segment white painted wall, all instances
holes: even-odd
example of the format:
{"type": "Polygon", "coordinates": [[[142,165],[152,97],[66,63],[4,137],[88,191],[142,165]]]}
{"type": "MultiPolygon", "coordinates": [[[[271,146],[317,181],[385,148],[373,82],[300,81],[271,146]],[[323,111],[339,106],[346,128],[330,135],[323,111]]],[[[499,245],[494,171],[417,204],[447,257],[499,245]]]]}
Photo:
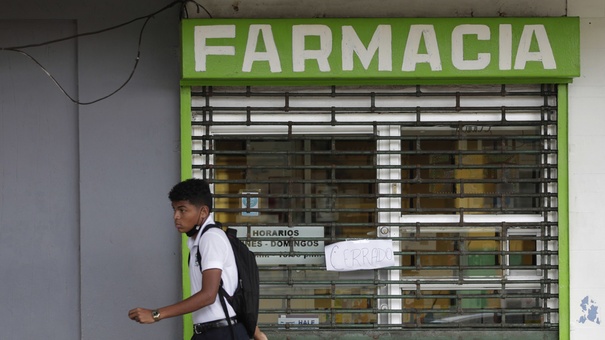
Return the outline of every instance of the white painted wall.
{"type": "Polygon", "coordinates": [[[605,255],[605,220],[603,216],[603,206],[605,190],[605,160],[603,148],[605,139],[605,0],[570,0],[568,4],[569,16],[581,16],[581,76],[570,85],[569,120],[570,222],[570,323],[572,340],[600,340],[605,338],[605,322],[603,309],[605,308],[605,271],[600,264],[605,255]],[[587,321],[583,323],[578,320],[585,314],[580,302],[587,296],[597,304],[601,323],[587,321]]]}

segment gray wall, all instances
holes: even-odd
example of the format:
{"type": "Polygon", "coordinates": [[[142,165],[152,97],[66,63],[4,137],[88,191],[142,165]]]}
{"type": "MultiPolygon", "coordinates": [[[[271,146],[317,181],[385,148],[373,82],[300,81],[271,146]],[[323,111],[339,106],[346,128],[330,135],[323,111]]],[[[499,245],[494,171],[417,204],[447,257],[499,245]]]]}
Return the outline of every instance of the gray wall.
{"type": "MultiPolygon", "coordinates": [[[[83,106],[73,104],[30,59],[14,52],[0,51],[0,304],[0,339],[32,339],[41,337],[52,339],[178,339],[182,333],[180,319],[167,320],[157,325],[142,326],[127,319],[127,311],[135,306],[155,307],[175,302],[181,297],[180,237],[173,227],[167,192],[179,179],[179,11],[176,7],[155,16],[146,26],[138,69],[131,82],[115,96],[95,104],[83,106]]],[[[50,71],[72,96],[89,101],[110,93],[125,81],[134,64],[142,20],[119,30],[42,47],[26,49],[50,71]]],[[[165,5],[169,1],[54,1],[35,0],[27,2],[15,1],[0,4],[0,47],[34,43],[100,29],[151,13],[165,5]]]]}
{"type": "MultiPolygon", "coordinates": [[[[53,338],[77,339],[79,326],[79,295],[80,266],[78,246],[79,242],[78,159],[78,121],[77,108],[61,96],[48,79],[28,58],[13,52],[0,52],[0,272],[2,285],[0,291],[0,337],[8,339],[34,339],[40,332],[31,326],[33,320],[49,331],[53,338]]],[[[0,42],[12,44],[33,39],[50,39],[61,34],[74,34],[76,29],[74,20],[40,21],[33,24],[20,21],[0,21],[0,42]]],[[[74,92],[76,88],[76,44],[72,41],[55,48],[39,48],[31,52],[47,61],[48,69],[57,70],[67,90],[74,92]]]]}

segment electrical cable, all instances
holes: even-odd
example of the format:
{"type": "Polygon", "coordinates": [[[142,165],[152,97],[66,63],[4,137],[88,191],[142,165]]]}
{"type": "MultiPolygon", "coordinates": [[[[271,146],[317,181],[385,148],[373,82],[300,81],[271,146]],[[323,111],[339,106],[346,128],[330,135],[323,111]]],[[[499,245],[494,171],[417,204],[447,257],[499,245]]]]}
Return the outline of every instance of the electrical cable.
{"type": "Polygon", "coordinates": [[[133,67],[129,75],[125,81],[115,90],[108,94],[97,99],[87,102],[82,102],[72,97],[49,71],[36,59],[28,53],[19,49],[7,49],[7,51],[11,51],[19,53],[27,57],[40,67],[61,91],[66,96],[74,103],[80,105],[88,105],[93,104],[108,98],[112,96],[123,88],[129,83],[133,76],[137,68],[140,58],[140,48],[142,40],[144,29],[148,22],[150,18],[148,18],[144,23],[140,31],[137,52],[137,56],[133,67]]]}
{"type": "Polygon", "coordinates": [[[195,4],[199,13],[201,7],[211,17],[212,17],[205,7],[193,0],[176,0],[171,3],[156,11],[148,15],[136,18],[120,24],[99,30],[74,35],[39,43],[9,47],[0,47],[0,51],[6,51],[15,52],[23,55],[31,60],[42,69],[45,73],[63,93],[66,96],[74,103],[80,105],[90,105],[111,97],[122,89],[130,82],[136,71],[140,59],[143,34],[146,26],[150,19],[156,15],[172,7],[177,4],[182,4],[183,11],[187,13],[186,7],[187,3],[191,2],[195,4]],[[39,61],[30,54],[22,50],[26,48],[38,47],[87,36],[99,34],[123,27],[145,18],[145,20],[140,30],[139,35],[137,49],[137,55],[132,70],[127,78],[117,89],[106,95],[94,100],[87,102],[82,102],[72,97],[60,84],[57,80],[39,61]]]}
{"type": "Polygon", "coordinates": [[[186,9],[186,4],[188,3],[192,3],[196,5],[197,12],[199,15],[200,11],[200,8],[204,10],[209,17],[210,18],[212,18],[212,16],[208,10],[205,7],[193,0],[189,0],[191,1],[186,1],[184,5],[183,6],[183,12],[185,15],[183,16],[187,18],[189,17],[187,7],[186,9]]]}

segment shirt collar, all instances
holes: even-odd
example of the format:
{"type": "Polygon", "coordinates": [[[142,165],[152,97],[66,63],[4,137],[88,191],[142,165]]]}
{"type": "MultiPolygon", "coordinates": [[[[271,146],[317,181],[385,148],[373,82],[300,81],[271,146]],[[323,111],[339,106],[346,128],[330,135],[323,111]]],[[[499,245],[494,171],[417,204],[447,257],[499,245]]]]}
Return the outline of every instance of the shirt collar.
{"type": "Polygon", "coordinates": [[[202,233],[208,224],[215,224],[214,217],[213,213],[210,213],[208,217],[204,222],[196,236],[195,240],[192,240],[192,238],[188,238],[188,241],[190,249],[195,246],[199,246],[200,236],[201,238],[202,233]]]}

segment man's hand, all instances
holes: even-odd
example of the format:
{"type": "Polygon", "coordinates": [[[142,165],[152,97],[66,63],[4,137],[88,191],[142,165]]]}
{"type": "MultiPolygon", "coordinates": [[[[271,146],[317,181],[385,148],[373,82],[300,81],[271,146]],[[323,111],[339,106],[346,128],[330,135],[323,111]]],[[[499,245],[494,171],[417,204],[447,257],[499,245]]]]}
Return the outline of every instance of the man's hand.
{"type": "Polygon", "coordinates": [[[254,340],[268,340],[267,336],[262,332],[258,326],[257,326],[254,333],[254,340]]]}
{"type": "Polygon", "coordinates": [[[155,321],[152,315],[152,311],[148,309],[140,308],[136,308],[131,310],[130,310],[128,314],[129,318],[139,323],[144,324],[150,324],[155,322],[155,321]]]}

